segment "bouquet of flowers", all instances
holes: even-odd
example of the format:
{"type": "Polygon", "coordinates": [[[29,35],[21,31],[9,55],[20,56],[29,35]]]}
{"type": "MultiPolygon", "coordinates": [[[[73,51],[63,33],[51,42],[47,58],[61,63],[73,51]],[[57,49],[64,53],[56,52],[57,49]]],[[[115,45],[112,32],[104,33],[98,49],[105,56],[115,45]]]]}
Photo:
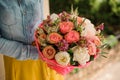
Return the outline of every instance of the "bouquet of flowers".
{"type": "Polygon", "coordinates": [[[104,25],[102,24],[96,27],[93,25],[89,19],[82,17],[79,16],[74,14],[70,14],[66,12],[63,12],[59,14],[51,14],[51,15],[46,18],[48,19],[43,20],[43,22],[38,25],[38,27],[35,32],[35,39],[36,43],[41,59],[47,63],[49,67],[55,70],[59,73],[64,75],[71,71],[73,69],[77,67],[78,68],[84,67],[90,63],[92,58],[93,59],[97,57],[96,56],[100,53],[101,50],[100,47],[102,44],[103,37],[101,33],[101,32],[103,29],[104,25]]]}

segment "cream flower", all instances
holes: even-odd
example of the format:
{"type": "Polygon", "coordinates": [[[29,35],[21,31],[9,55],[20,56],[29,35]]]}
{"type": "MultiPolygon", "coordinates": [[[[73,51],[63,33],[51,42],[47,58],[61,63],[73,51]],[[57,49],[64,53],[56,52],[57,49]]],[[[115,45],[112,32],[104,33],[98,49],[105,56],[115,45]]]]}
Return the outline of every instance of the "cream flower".
{"type": "Polygon", "coordinates": [[[86,64],[87,60],[88,62],[90,58],[90,55],[88,53],[88,49],[87,48],[77,47],[79,46],[75,47],[74,47],[73,51],[74,49],[73,54],[73,61],[78,61],[79,64],[82,65],[86,64]]]}
{"type": "Polygon", "coordinates": [[[70,55],[65,51],[62,51],[58,52],[55,56],[56,62],[61,65],[63,66],[67,66],[70,61],[70,55]]]}
{"type": "Polygon", "coordinates": [[[52,21],[53,22],[59,18],[59,16],[57,14],[53,13],[53,15],[52,13],[50,17],[52,21]]]}
{"type": "MultiPolygon", "coordinates": [[[[82,29],[81,36],[88,37],[95,36],[96,34],[96,28],[95,30],[94,26],[89,19],[85,19],[85,21],[82,26],[82,29]]],[[[83,19],[84,19],[84,18],[83,17],[83,19]]]]}

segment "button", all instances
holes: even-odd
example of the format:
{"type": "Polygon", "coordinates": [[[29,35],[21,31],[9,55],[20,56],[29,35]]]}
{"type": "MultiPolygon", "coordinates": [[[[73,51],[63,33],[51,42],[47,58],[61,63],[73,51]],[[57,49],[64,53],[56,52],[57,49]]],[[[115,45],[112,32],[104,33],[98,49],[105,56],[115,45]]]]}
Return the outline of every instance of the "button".
{"type": "Polygon", "coordinates": [[[26,15],[26,11],[24,9],[23,14],[24,15],[26,15]]]}

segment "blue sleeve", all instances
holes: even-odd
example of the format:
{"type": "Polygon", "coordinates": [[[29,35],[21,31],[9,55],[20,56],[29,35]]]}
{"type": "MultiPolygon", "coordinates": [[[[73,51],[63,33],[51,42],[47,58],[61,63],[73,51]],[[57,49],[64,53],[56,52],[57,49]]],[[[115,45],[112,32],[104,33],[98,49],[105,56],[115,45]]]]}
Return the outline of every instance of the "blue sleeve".
{"type": "Polygon", "coordinates": [[[38,52],[36,48],[37,47],[35,47],[31,45],[25,45],[22,43],[10,40],[5,39],[1,37],[0,38],[0,53],[7,56],[15,58],[20,60],[33,59],[38,59],[38,52]]]}

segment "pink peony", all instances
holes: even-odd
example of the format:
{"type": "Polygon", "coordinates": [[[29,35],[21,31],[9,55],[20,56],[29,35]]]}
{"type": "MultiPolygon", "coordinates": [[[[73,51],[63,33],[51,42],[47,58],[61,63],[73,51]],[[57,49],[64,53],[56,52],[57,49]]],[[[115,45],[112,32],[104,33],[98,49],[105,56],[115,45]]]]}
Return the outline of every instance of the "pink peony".
{"type": "Polygon", "coordinates": [[[94,43],[90,41],[89,40],[88,44],[87,48],[88,46],[88,51],[89,55],[95,55],[96,53],[96,47],[94,43]]]}
{"type": "Polygon", "coordinates": [[[89,40],[93,42],[96,46],[100,46],[101,44],[101,42],[99,38],[97,37],[99,36],[92,36],[94,37],[90,37],[86,39],[89,40]]]}
{"type": "Polygon", "coordinates": [[[65,34],[66,33],[70,31],[74,28],[74,24],[72,22],[68,21],[69,22],[62,22],[59,24],[61,33],[65,34]]]}
{"type": "Polygon", "coordinates": [[[73,30],[71,31],[65,35],[65,40],[69,43],[71,43],[79,41],[80,37],[79,32],[73,30]]]}

